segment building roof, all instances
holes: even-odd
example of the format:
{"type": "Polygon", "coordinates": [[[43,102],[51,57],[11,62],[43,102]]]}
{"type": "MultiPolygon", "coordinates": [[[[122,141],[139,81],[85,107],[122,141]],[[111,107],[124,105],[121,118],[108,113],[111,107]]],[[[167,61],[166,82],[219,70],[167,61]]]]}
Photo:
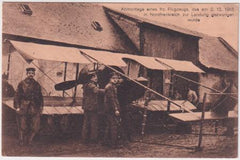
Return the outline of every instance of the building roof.
{"type": "Polygon", "coordinates": [[[3,2],[3,16],[2,20],[3,26],[3,33],[8,34],[53,41],[84,46],[115,51],[128,52],[132,50],[118,32],[116,28],[110,23],[102,7],[96,4],[92,3],[47,3],[43,2],[39,3],[23,3],[28,5],[33,12],[31,16],[22,13],[20,6],[21,2],[14,3],[12,2],[3,2]],[[98,22],[102,28],[102,31],[96,31],[92,25],[93,20],[94,21],[98,22]]]}
{"type": "Polygon", "coordinates": [[[209,68],[217,69],[227,71],[232,71],[237,72],[238,70],[238,56],[236,51],[228,44],[221,38],[213,37],[205,37],[199,40],[199,59],[200,63],[209,68]]]}
{"type": "Polygon", "coordinates": [[[111,13],[117,14],[125,18],[127,18],[140,23],[144,23],[152,25],[163,28],[171,30],[179,33],[196,37],[200,38],[204,36],[205,34],[195,31],[184,28],[171,24],[164,23],[152,20],[146,19],[148,18],[141,17],[134,15],[127,13],[129,14],[124,13],[120,11],[117,11],[107,7],[104,7],[106,11],[110,12],[111,13]]]}

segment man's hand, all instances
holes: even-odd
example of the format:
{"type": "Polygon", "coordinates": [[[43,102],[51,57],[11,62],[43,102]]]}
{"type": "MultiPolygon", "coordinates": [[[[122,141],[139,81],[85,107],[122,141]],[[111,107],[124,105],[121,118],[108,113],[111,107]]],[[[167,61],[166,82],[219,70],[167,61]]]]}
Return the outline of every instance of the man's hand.
{"type": "Polygon", "coordinates": [[[20,114],[20,108],[18,108],[20,107],[16,108],[16,113],[19,114],[20,114]]]}
{"type": "Polygon", "coordinates": [[[116,116],[120,116],[120,112],[117,110],[116,109],[115,114],[116,116]]]}

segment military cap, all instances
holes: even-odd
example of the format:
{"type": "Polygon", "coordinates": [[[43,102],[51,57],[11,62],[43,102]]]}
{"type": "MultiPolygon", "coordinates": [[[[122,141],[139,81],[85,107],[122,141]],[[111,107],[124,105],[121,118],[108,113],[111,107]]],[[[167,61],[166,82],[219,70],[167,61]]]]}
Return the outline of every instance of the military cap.
{"type": "Polygon", "coordinates": [[[28,67],[30,68],[26,68],[27,73],[29,71],[34,71],[34,73],[36,69],[32,67],[28,67]]]}
{"type": "Polygon", "coordinates": [[[110,75],[111,77],[115,76],[119,76],[119,74],[115,72],[111,72],[110,75]]]}

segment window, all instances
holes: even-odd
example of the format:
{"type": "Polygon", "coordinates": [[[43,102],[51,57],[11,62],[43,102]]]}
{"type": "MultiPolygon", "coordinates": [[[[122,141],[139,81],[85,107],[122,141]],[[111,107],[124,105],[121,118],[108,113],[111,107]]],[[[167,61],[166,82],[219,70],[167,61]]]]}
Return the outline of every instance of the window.
{"type": "Polygon", "coordinates": [[[22,13],[23,13],[27,15],[31,15],[30,16],[32,15],[32,11],[30,7],[26,4],[20,4],[20,9],[21,7],[22,13]]]}
{"type": "Polygon", "coordinates": [[[91,25],[94,29],[98,31],[102,31],[103,29],[99,22],[95,21],[93,21],[91,25]]]}

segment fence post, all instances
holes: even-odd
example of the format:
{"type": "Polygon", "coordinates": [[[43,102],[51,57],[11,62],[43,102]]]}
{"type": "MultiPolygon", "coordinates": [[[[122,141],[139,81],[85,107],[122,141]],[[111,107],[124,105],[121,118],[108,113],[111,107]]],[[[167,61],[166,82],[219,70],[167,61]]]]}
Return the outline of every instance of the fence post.
{"type": "Polygon", "coordinates": [[[145,134],[145,129],[147,118],[147,114],[148,110],[147,107],[148,109],[148,104],[150,100],[150,98],[148,94],[147,95],[145,98],[144,109],[143,115],[142,130],[141,131],[142,141],[145,134]]]}
{"type": "Polygon", "coordinates": [[[202,149],[201,145],[202,141],[202,136],[203,124],[205,115],[205,111],[206,99],[207,93],[204,93],[203,102],[202,110],[202,114],[200,122],[200,126],[199,137],[198,145],[196,149],[197,151],[201,151],[202,149]]]}

